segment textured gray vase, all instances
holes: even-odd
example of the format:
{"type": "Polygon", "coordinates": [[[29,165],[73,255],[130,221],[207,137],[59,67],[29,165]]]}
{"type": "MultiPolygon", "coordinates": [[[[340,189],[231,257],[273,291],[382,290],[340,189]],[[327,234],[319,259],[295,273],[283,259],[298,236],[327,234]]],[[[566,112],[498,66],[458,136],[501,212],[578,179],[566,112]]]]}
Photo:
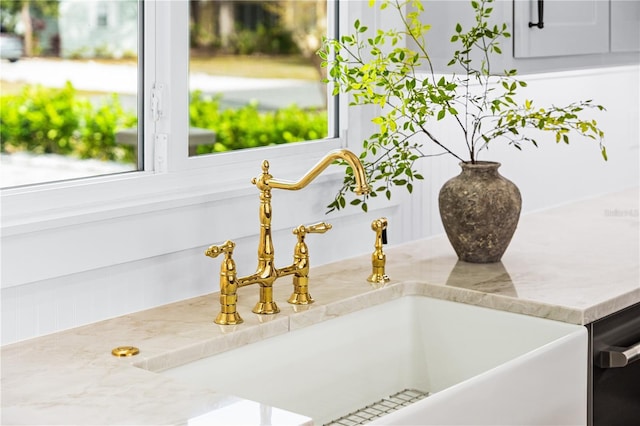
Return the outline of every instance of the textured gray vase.
{"type": "Polygon", "coordinates": [[[516,185],[498,173],[499,162],[478,162],[474,163],[460,163],[463,172],[446,182],[439,193],[439,208],[442,221],[449,240],[460,260],[475,263],[488,263],[500,261],[509,244],[517,226],[521,209],[521,195],[516,185]]]}

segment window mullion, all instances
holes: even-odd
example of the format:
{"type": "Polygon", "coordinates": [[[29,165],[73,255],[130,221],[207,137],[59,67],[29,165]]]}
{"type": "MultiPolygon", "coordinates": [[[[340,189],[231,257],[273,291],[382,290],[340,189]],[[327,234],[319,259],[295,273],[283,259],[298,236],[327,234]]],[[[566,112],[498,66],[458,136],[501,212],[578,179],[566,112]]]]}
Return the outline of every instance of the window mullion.
{"type": "Polygon", "coordinates": [[[153,84],[156,78],[155,74],[156,66],[156,45],[155,41],[156,23],[156,2],[151,0],[141,0],[140,2],[142,13],[139,28],[138,85],[140,93],[138,107],[138,133],[139,146],[142,154],[138,156],[138,161],[143,164],[138,164],[138,170],[153,171],[154,157],[153,136],[155,132],[155,124],[151,110],[151,95],[153,84]]]}
{"type": "Polygon", "coordinates": [[[159,172],[167,171],[172,172],[186,169],[188,156],[188,122],[189,100],[188,77],[189,39],[189,3],[185,1],[155,1],[156,15],[154,33],[155,60],[152,80],[149,87],[150,91],[154,86],[159,97],[156,118],[150,113],[154,131],[146,140],[147,146],[152,145],[154,170],[161,164],[161,169],[154,171],[159,172]]]}

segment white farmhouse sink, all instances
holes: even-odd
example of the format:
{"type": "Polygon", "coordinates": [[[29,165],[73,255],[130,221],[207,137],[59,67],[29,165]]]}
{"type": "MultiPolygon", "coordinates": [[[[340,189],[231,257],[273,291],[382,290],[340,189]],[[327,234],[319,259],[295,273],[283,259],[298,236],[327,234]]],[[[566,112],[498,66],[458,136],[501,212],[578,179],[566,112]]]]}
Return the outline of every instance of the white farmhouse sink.
{"type": "Polygon", "coordinates": [[[586,424],[587,332],[581,326],[424,297],[410,296],[395,300],[165,371],[161,374],[313,418],[316,425],[325,424],[405,389],[415,389],[432,395],[377,420],[381,424],[541,424],[586,424]]]}

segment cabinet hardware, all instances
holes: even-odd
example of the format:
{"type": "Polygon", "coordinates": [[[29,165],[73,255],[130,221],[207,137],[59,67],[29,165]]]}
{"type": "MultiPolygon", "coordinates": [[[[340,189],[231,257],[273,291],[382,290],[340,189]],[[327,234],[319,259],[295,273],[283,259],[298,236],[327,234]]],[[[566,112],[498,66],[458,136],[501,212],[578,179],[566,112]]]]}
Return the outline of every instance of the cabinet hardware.
{"type": "Polygon", "coordinates": [[[540,29],[544,28],[543,16],[544,4],[544,0],[537,0],[538,22],[536,23],[529,22],[528,25],[529,28],[536,27],[540,29]]]}
{"type": "Polygon", "coordinates": [[[624,367],[633,362],[640,360],[640,341],[634,345],[628,348],[612,347],[605,351],[600,352],[599,357],[597,361],[597,365],[602,368],[615,368],[624,367]]]}

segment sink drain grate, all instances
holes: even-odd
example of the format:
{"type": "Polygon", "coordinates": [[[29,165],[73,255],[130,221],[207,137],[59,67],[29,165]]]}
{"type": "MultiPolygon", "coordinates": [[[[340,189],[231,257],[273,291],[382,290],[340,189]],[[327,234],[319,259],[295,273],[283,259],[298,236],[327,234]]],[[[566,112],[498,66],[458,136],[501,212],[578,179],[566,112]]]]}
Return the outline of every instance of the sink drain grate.
{"type": "Polygon", "coordinates": [[[406,389],[378,401],[354,412],[327,423],[325,426],[352,426],[365,424],[375,419],[393,412],[429,396],[429,393],[413,389],[406,389]]]}

